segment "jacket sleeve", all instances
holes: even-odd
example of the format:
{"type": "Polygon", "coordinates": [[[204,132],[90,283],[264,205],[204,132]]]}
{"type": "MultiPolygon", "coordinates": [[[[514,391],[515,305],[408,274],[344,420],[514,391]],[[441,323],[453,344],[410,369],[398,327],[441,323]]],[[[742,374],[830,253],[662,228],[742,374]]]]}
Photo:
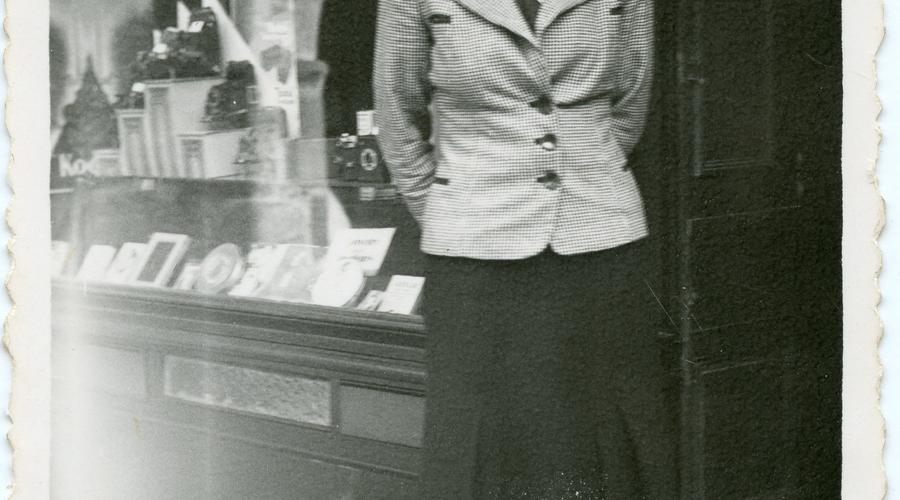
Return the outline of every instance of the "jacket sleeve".
{"type": "Polygon", "coordinates": [[[620,146],[626,155],[630,154],[642,135],[646,121],[651,95],[654,60],[654,33],[653,0],[631,0],[625,6],[622,28],[622,59],[620,72],[618,97],[613,101],[612,114],[612,130],[620,146]]]}
{"type": "Polygon", "coordinates": [[[410,211],[417,220],[421,220],[424,210],[426,194],[433,180],[436,163],[430,138],[431,132],[431,119],[429,111],[430,91],[427,74],[430,63],[430,49],[429,33],[419,12],[419,0],[380,0],[378,10],[373,83],[375,98],[376,118],[379,129],[378,141],[394,182],[406,201],[410,211]]]}

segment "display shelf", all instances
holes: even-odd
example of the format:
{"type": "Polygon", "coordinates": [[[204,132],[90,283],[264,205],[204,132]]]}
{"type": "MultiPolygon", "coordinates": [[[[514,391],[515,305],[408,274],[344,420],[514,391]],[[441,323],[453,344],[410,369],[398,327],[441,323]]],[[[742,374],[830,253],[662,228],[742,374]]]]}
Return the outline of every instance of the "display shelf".
{"type": "Polygon", "coordinates": [[[286,362],[293,366],[334,376],[359,384],[389,387],[394,391],[421,393],[424,385],[423,361],[425,336],[421,318],[379,313],[364,314],[322,307],[196,295],[184,292],[137,289],[120,286],[96,286],[56,281],[52,287],[56,336],[63,342],[111,346],[117,349],[139,350],[164,348],[174,354],[205,358],[215,353],[241,353],[239,358],[286,362]]]}
{"type": "Polygon", "coordinates": [[[183,261],[203,258],[215,247],[224,243],[234,243],[247,252],[255,243],[276,244],[303,244],[327,247],[342,229],[361,228],[396,228],[395,233],[380,276],[369,280],[372,285],[385,285],[390,276],[395,274],[421,276],[424,270],[423,256],[418,250],[418,227],[390,185],[328,180],[297,183],[261,183],[252,178],[208,179],[162,179],[133,177],[80,180],[72,192],[54,196],[53,239],[69,242],[72,249],[71,263],[64,274],[73,274],[91,245],[101,244],[119,247],[128,242],[146,242],[152,234],[159,232],[188,235],[191,239],[191,246],[183,261]],[[367,190],[387,192],[390,196],[373,196],[367,190]]]}
{"type": "MultiPolygon", "coordinates": [[[[301,179],[273,180],[268,178],[242,174],[205,178],[176,178],[141,175],[96,177],[88,179],[78,179],[83,186],[91,185],[101,187],[109,187],[117,185],[124,187],[129,186],[146,190],[152,189],[157,186],[178,184],[198,186],[214,186],[219,187],[232,186],[236,187],[243,186],[254,191],[319,187],[339,189],[372,189],[384,191],[392,191],[396,194],[392,197],[402,203],[402,198],[392,183],[377,183],[358,181],[348,181],[340,179],[301,179]]],[[[68,188],[64,190],[59,190],[58,193],[70,193],[75,188],[68,188]]]]}
{"type": "MultiPolygon", "coordinates": [[[[204,294],[193,291],[185,291],[168,288],[153,288],[114,284],[95,284],[78,281],[72,278],[58,278],[53,280],[53,290],[55,295],[68,301],[74,299],[79,307],[107,307],[113,305],[120,308],[164,308],[201,309],[210,314],[258,315],[274,320],[302,321],[381,330],[398,333],[397,338],[418,338],[424,336],[424,325],[420,315],[405,315],[373,311],[363,311],[351,308],[339,308],[310,304],[285,302],[254,298],[204,294]]],[[[420,342],[415,341],[410,345],[419,346],[420,342]]]]}

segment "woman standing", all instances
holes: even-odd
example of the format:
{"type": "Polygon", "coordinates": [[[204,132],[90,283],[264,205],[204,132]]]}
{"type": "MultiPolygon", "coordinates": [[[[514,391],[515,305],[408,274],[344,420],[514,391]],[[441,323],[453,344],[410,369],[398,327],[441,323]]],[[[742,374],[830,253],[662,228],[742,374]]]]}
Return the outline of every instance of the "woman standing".
{"type": "Polygon", "coordinates": [[[394,180],[423,231],[421,248],[428,255],[424,311],[428,335],[426,435],[422,483],[424,499],[659,499],[676,497],[673,436],[665,427],[661,369],[651,321],[655,305],[641,272],[647,227],[642,201],[626,159],[644,131],[651,83],[653,46],[652,0],[380,0],[374,74],[380,142],[394,180]]]}

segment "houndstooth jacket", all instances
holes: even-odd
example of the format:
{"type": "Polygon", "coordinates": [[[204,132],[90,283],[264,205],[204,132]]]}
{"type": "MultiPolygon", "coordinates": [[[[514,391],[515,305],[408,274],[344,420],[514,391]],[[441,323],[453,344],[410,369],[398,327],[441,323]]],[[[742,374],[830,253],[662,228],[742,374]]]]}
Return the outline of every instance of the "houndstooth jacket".
{"type": "Polygon", "coordinates": [[[648,107],[653,61],[652,0],[543,0],[532,31],[514,0],[380,0],[374,66],[374,85],[380,145],[395,182],[422,229],[422,251],[432,254],[487,259],[517,259],[535,255],[549,246],[559,254],[575,254],[611,248],[642,238],[648,233],[643,205],[634,177],[627,167],[627,156],[642,134],[648,107]]]}

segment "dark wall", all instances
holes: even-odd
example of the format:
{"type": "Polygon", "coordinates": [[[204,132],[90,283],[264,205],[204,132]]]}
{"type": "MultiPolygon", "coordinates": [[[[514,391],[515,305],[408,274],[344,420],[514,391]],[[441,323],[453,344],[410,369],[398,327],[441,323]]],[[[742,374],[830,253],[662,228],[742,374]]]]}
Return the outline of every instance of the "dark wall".
{"type": "Polygon", "coordinates": [[[320,24],[318,58],[330,65],[325,90],[326,136],[335,137],[345,132],[353,134],[356,130],[355,112],[373,108],[372,86],[372,70],[376,22],[377,0],[324,0],[320,24]]]}

